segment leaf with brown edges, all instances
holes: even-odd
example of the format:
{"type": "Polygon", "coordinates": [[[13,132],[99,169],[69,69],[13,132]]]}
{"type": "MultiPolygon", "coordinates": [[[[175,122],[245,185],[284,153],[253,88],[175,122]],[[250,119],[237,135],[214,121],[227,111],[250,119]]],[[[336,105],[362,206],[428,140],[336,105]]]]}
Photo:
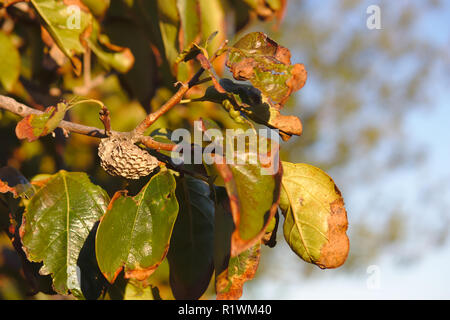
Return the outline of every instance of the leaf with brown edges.
{"type": "Polygon", "coordinates": [[[292,93],[302,88],[306,82],[307,74],[303,64],[291,64],[291,53],[288,49],[278,44],[262,32],[254,32],[246,35],[236,42],[233,46],[228,49],[227,65],[236,80],[249,80],[254,87],[258,88],[269,103],[283,105],[292,93]]]}
{"type": "Polygon", "coordinates": [[[99,267],[104,276],[110,283],[114,282],[117,276],[124,267],[125,271],[125,278],[134,278],[138,280],[144,280],[152,274],[162,261],[167,253],[172,232],[178,212],[178,204],[175,194],[176,183],[172,174],[167,170],[163,170],[152,177],[135,197],[127,196],[126,191],[120,191],[116,193],[111,201],[105,214],[101,219],[96,236],[96,254],[99,267]]]}
{"type": "MultiPolygon", "coordinates": [[[[265,230],[276,213],[279,200],[282,172],[278,154],[278,144],[271,140],[247,132],[250,141],[244,150],[239,150],[229,153],[231,157],[226,157],[227,151],[222,154],[216,152],[212,157],[215,168],[224,182],[227,192],[235,229],[232,235],[231,246],[231,255],[235,257],[261,241],[265,234],[265,230]],[[261,145],[272,143],[267,154],[258,150],[253,150],[248,147],[256,143],[261,145]]],[[[210,121],[203,121],[203,129],[207,135],[210,121]]],[[[245,135],[240,135],[242,139],[245,135]]]]}
{"type": "Polygon", "coordinates": [[[307,164],[294,164],[283,161],[283,169],[282,190],[280,198],[280,207],[285,217],[285,221],[283,226],[285,239],[293,251],[304,260],[317,265],[321,268],[335,268],[345,263],[349,250],[349,240],[346,233],[348,225],[347,216],[343,199],[339,190],[331,178],[324,172],[318,168],[307,164]]]}
{"type": "Polygon", "coordinates": [[[30,142],[37,140],[38,138],[46,135],[52,132],[57,128],[59,124],[63,119],[68,107],[65,103],[58,103],[56,107],[52,106],[47,108],[44,113],[40,114],[32,114],[25,117],[18,123],[15,130],[16,136],[20,139],[26,139],[30,142]]]}

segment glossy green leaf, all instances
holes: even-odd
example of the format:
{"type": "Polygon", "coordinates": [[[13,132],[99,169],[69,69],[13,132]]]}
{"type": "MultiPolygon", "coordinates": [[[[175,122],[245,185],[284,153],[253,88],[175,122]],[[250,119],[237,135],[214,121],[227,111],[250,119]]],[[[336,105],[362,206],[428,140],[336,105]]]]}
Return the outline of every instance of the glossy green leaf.
{"type": "Polygon", "coordinates": [[[172,174],[167,170],[163,170],[152,177],[149,181],[135,197],[126,196],[126,191],[120,191],[115,194],[109,205],[106,213],[102,218],[96,235],[96,253],[98,264],[102,273],[110,283],[113,283],[120,271],[125,268],[125,278],[134,278],[140,280],[144,280],[152,274],[167,254],[169,243],[173,228],[178,212],[178,204],[175,194],[176,183],[172,174]]]}
{"type": "Polygon", "coordinates": [[[346,232],[348,224],[346,212],[341,194],[331,178],[323,171],[313,166],[306,164],[294,164],[283,161],[283,169],[282,190],[280,198],[280,207],[285,217],[285,221],[283,226],[285,239],[293,251],[304,260],[317,265],[322,268],[336,268],[343,264],[347,257],[349,249],[349,242],[346,232]]]}
{"type": "Polygon", "coordinates": [[[214,225],[214,204],[210,197],[210,192],[208,184],[200,180],[186,176],[178,182],[177,191],[177,196],[180,206],[180,211],[173,232],[170,244],[170,248],[167,256],[170,268],[170,282],[173,294],[176,299],[198,299],[204,292],[207,288],[211,278],[213,270],[213,247],[214,225]]]}
{"type": "Polygon", "coordinates": [[[40,271],[43,274],[51,274],[55,291],[61,294],[67,294],[69,291],[77,297],[83,297],[81,285],[83,275],[78,263],[80,253],[95,223],[105,211],[109,198],[104,190],[90,182],[89,178],[85,173],[71,172],[61,170],[44,182],[42,186],[31,199],[26,207],[20,232],[23,246],[29,260],[35,262],[43,262],[43,266],[40,271]]]}
{"type": "Polygon", "coordinates": [[[307,75],[303,64],[299,64],[291,65],[291,52],[286,48],[281,46],[261,32],[254,32],[246,35],[229,48],[227,64],[236,80],[248,80],[257,88],[262,92],[263,96],[269,98],[268,102],[283,105],[292,92],[299,90],[305,84],[307,75]]]}
{"type": "Polygon", "coordinates": [[[13,88],[19,77],[21,65],[20,55],[10,36],[6,35],[3,31],[0,31],[0,83],[6,91],[10,92],[13,88]]]}
{"type": "Polygon", "coordinates": [[[19,139],[26,139],[31,142],[54,131],[58,126],[63,119],[67,110],[68,110],[69,106],[64,103],[58,103],[56,107],[50,107],[46,109],[44,113],[38,115],[34,114],[29,115],[23,118],[17,125],[15,130],[16,134],[19,139]]]}
{"type": "Polygon", "coordinates": [[[260,241],[268,224],[275,214],[277,210],[280,192],[281,177],[282,173],[279,165],[278,150],[278,143],[256,135],[251,131],[246,134],[238,134],[235,139],[248,142],[239,147],[239,142],[235,144],[234,152],[230,152],[231,146],[221,154],[217,153],[213,156],[214,165],[224,182],[228,195],[234,223],[236,228],[232,236],[231,256],[236,256],[260,241]],[[262,145],[272,143],[271,148],[267,148],[268,153],[262,152],[262,148],[253,150],[250,146],[262,145]]]}

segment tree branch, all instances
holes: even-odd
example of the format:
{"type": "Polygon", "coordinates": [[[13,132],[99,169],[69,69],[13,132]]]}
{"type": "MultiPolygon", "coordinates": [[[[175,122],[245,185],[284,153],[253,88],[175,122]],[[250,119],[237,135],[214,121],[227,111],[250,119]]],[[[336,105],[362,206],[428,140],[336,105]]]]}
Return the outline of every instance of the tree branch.
{"type": "MultiPolygon", "coordinates": [[[[32,108],[18,102],[14,99],[6,96],[0,95],[0,108],[4,109],[21,116],[25,117],[32,114],[38,115],[43,114],[43,112],[32,108]]],[[[99,138],[103,138],[106,137],[103,130],[95,127],[87,126],[63,120],[60,122],[59,127],[68,131],[86,135],[99,138]]]]}

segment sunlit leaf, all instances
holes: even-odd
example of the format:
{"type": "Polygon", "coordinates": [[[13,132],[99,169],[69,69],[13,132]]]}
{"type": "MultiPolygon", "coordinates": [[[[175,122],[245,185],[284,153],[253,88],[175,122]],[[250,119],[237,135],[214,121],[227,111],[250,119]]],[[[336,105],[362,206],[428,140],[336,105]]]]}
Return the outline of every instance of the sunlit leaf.
{"type": "Polygon", "coordinates": [[[323,171],[313,166],[306,164],[295,164],[283,162],[282,192],[280,198],[280,207],[285,217],[285,221],[283,226],[285,239],[294,252],[307,262],[313,263],[322,268],[336,268],[343,264],[347,257],[349,249],[349,240],[346,234],[348,224],[346,212],[341,194],[331,178],[323,171]]]}
{"type": "MultiPolygon", "coordinates": [[[[92,24],[93,18],[88,9],[84,5],[68,7],[63,1],[47,0],[29,0],[41,18],[43,25],[50,35],[52,39],[60,49],[71,61],[77,74],[81,74],[81,62],[76,55],[85,53],[85,49],[80,40],[86,37],[85,32],[89,33],[88,27],[92,24]]],[[[44,39],[48,45],[49,40],[44,39]]]]}
{"type": "Polygon", "coordinates": [[[158,8],[159,26],[162,40],[164,45],[165,55],[168,62],[174,74],[175,72],[174,66],[178,56],[180,50],[179,45],[178,39],[179,23],[180,25],[176,0],[158,0],[158,8]]]}
{"type": "Polygon", "coordinates": [[[124,47],[129,48],[133,53],[135,61],[132,67],[127,73],[120,75],[121,83],[124,88],[132,97],[136,97],[144,108],[148,107],[155,91],[158,77],[156,61],[145,29],[130,21],[119,19],[110,19],[105,26],[105,30],[112,42],[124,47]],[[132,37],[128,36],[133,33],[132,37]]]}
{"type": "Polygon", "coordinates": [[[228,268],[220,274],[216,276],[216,300],[234,300],[238,299],[242,296],[244,283],[250,280],[254,277],[258,267],[260,258],[260,243],[257,244],[241,253],[237,257],[232,257],[229,261],[228,268]]]}
{"type": "Polygon", "coordinates": [[[51,47],[53,41],[59,48],[71,61],[76,74],[81,74],[81,62],[77,56],[86,53],[86,46],[89,46],[102,64],[107,68],[111,67],[123,73],[128,71],[133,64],[134,58],[129,49],[116,46],[110,44],[108,39],[105,35],[101,35],[98,21],[92,15],[87,6],[79,1],[67,4],[63,1],[49,0],[29,0],[41,18],[44,26],[51,38],[50,40],[44,37],[44,41],[51,47]]]}
{"type": "Polygon", "coordinates": [[[229,50],[227,65],[236,80],[248,80],[257,88],[262,92],[263,96],[267,97],[276,104],[283,105],[292,93],[302,88],[306,81],[307,74],[303,64],[297,64],[291,65],[291,52],[286,48],[281,46],[261,32],[254,32],[246,35],[236,42],[229,50]]]}
{"type": "Polygon", "coordinates": [[[63,119],[66,112],[69,107],[66,103],[58,103],[56,107],[48,107],[44,113],[38,115],[34,114],[29,115],[23,118],[17,125],[15,130],[16,134],[19,139],[26,139],[31,142],[54,131],[58,126],[63,119]]]}
{"type": "MultiPolygon", "coordinates": [[[[208,46],[208,52],[211,57],[214,51],[218,49],[221,44],[223,43],[226,38],[227,33],[226,26],[226,19],[222,1],[218,0],[198,0],[198,2],[200,13],[200,21],[202,36],[202,41],[206,42],[213,32],[218,32],[216,36],[212,39],[210,39],[208,46]]],[[[222,58],[215,60],[214,65],[215,69],[219,74],[223,74],[223,59],[222,58]]]]}
{"type": "MultiPolygon", "coordinates": [[[[213,155],[214,165],[224,182],[228,195],[235,228],[232,236],[231,255],[235,256],[248,249],[260,241],[263,236],[267,227],[277,210],[280,192],[281,177],[282,173],[279,165],[278,150],[278,144],[271,140],[255,135],[252,131],[245,134],[237,134],[237,141],[241,140],[244,144],[240,146],[236,143],[234,153],[229,149],[213,155]],[[250,146],[259,146],[259,150],[250,146]],[[250,140],[247,144],[245,136],[250,140]],[[267,149],[263,152],[264,144],[267,149]],[[266,146],[271,143],[270,147],[266,146]]],[[[202,128],[206,130],[205,121],[202,128]]]]}
{"type": "MultiPolygon", "coordinates": [[[[67,294],[69,291],[77,297],[83,297],[81,283],[84,276],[79,265],[79,256],[95,223],[105,211],[109,198],[103,189],[91,183],[86,173],[69,172],[62,170],[50,177],[30,200],[23,215],[23,221],[20,230],[20,234],[25,251],[29,260],[35,262],[43,262],[43,266],[40,270],[41,274],[52,274],[54,289],[61,294],[67,294]]],[[[91,267],[87,272],[96,272],[91,267]]]]}
{"type": "Polygon", "coordinates": [[[96,235],[96,252],[98,264],[101,271],[109,282],[113,283],[120,271],[125,268],[125,278],[134,278],[142,281],[152,274],[167,254],[169,243],[173,228],[178,212],[178,204],[175,194],[176,183],[172,174],[167,170],[163,170],[152,177],[149,181],[135,197],[126,196],[126,191],[120,191],[116,193],[109,204],[107,212],[102,218],[96,235]]]}
{"type": "Polygon", "coordinates": [[[110,5],[110,0],[82,0],[82,1],[89,9],[95,16],[101,16],[105,14],[110,5]]]}
{"type": "Polygon", "coordinates": [[[110,43],[109,38],[105,35],[100,35],[100,28],[99,23],[95,20],[93,20],[91,33],[86,40],[93,53],[94,53],[102,64],[106,69],[113,68],[122,73],[126,73],[130,70],[134,63],[134,57],[129,48],[121,47],[110,43]]]}

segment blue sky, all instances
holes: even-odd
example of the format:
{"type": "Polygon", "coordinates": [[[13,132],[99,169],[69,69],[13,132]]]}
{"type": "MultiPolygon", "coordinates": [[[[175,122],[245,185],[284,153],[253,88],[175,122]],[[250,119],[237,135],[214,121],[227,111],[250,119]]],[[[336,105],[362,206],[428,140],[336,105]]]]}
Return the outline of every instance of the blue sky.
{"type": "MultiPolygon", "coordinates": [[[[450,89],[450,3],[444,1],[441,9],[425,11],[414,24],[414,35],[426,40],[442,49],[439,57],[425,57],[441,61],[432,78],[422,90],[427,93],[428,101],[420,103],[403,114],[397,135],[382,140],[373,151],[360,154],[343,167],[336,167],[329,172],[339,186],[345,198],[350,224],[350,240],[358,241],[352,238],[351,219],[362,219],[372,224],[373,229],[389,216],[385,213],[397,211],[402,212],[402,217],[408,221],[405,239],[400,243],[382,250],[381,254],[349,273],[339,269],[323,271],[316,267],[308,277],[301,270],[301,262],[283,241],[282,231],[278,233],[278,244],[273,254],[261,259],[261,266],[269,270],[245,285],[243,299],[446,299],[450,299],[450,276],[447,271],[450,260],[450,242],[439,243],[433,230],[448,230],[450,223],[450,89]],[[419,151],[424,155],[421,161],[404,161],[400,166],[386,167],[387,156],[399,143],[408,150],[419,151]],[[380,288],[368,289],[367,282],[371,275],[367,273],[367,268],[374,264],[380,271],[380,288]],[[369,175],[371,179],[358,179],[362,174],[369,175]]],[[[363,9],[371,4],[380,4],[383,24],[384,9],[391,15],[413,2],[416,6],[420,1],[403,1],[394,2],[385,1],[364,1],[363,9]]],[[[325,1],[312,10],[317,19],[339,19],[332,9],[338,1],[325,1]]],[[[361,15],[354,14],[347,18],[343,28],[365,28],[365,10],[361,10],[361,15]]],[[[379,106],[375,109],[368,103],[365,110],[384,110],[381,114],[366,115],[365,122],[389,116],[389,106],[379,106]]],[[[302,89],[311,100],[320,93],[321,82],[302,89]]],[[[317,151],[332,147],[333,139],[324,139],[313,148],[317,151]]],[[[377,68],[389,69],[391,65],[389,60],[373,61],[377,68]]],[[[408,61],[399,69],[408,72],[408,68],[413,68],[417,61],[408,61]]],[[[307,1],[307,8],[313,8],[317,2],[307,1]]],[[[302,52],[294,52],[293,57],[302,57],[302,52]]],[[[289,12],[287,19],[295,17],[295,13],[289,12]]],[[[382,26],[388,29],[389,25],[382,26]]]]}

